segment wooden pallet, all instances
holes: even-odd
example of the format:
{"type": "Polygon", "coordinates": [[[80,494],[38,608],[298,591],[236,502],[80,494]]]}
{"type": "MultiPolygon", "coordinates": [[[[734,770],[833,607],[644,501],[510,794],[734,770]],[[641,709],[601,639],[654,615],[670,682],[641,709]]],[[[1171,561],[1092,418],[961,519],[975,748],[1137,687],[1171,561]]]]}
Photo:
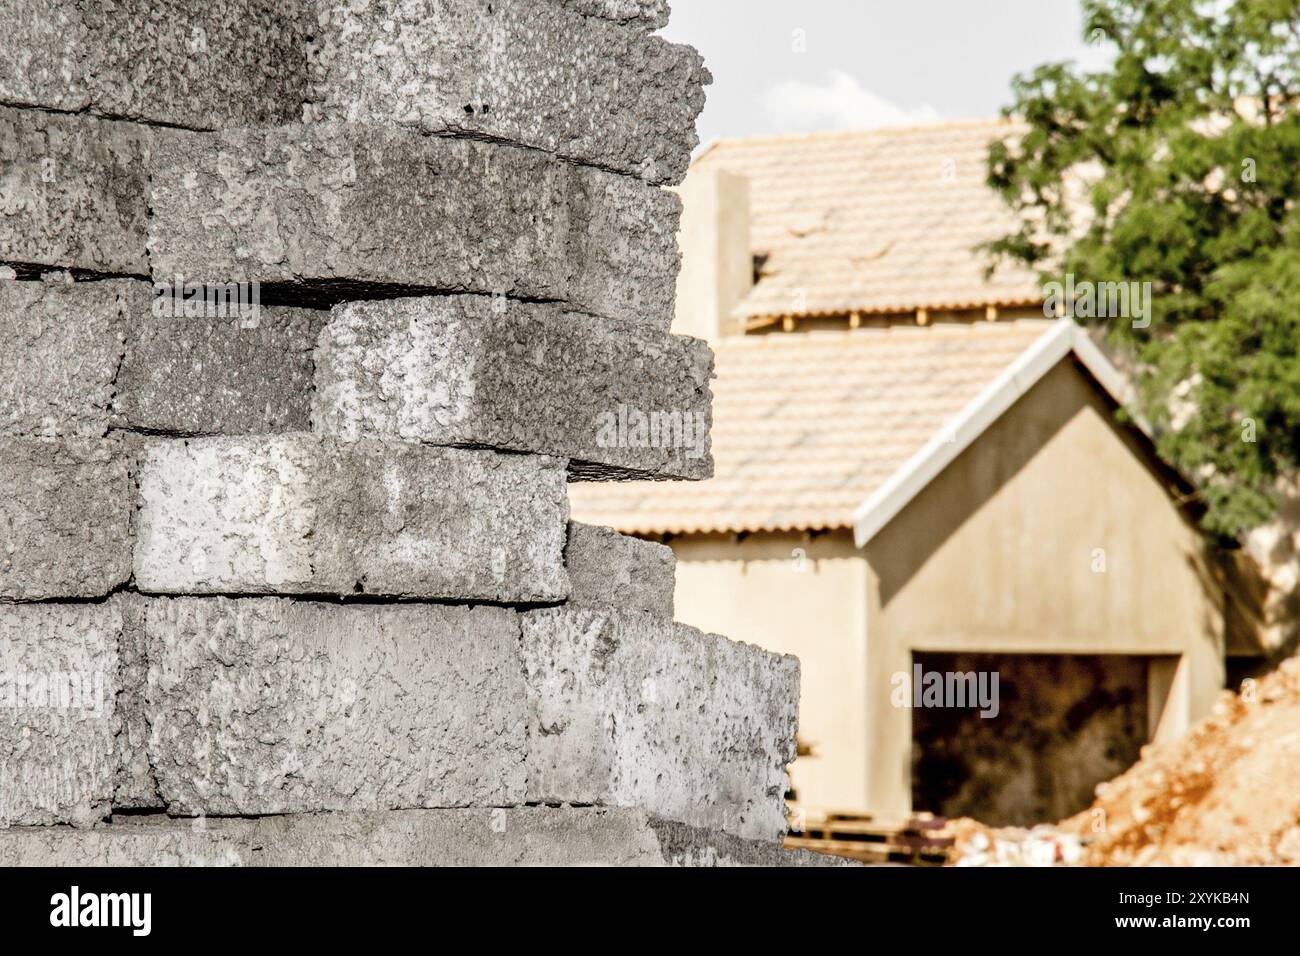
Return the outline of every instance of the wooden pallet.
{"type": "Polygon", "coordinates": [[[829,814],[807,821],[802,831],[789,833],[785,841],[786,847],[805,849],[871,863],[903,863],[915,865],[944,865],[954,839],[940,834],[946,821],[930,814],[917,814],[901,824],[893,825],[864,816],[848,814],[829,814]]]}

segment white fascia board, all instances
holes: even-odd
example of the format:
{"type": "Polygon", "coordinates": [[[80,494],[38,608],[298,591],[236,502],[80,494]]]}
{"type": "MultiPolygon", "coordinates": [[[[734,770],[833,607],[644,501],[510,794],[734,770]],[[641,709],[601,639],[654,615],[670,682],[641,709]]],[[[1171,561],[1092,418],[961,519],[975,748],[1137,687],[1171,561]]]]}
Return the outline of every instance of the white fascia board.
{"type": "Polygon", "coordinates": [[[1128,394],[1127,381],[1081,328],[1067,317],[1058,321],[985,388],[853,512],[855,545],[862,548],[945,468],[1051,369],[1072,352],[1115,401],[1124,404],[1128,394]]]}

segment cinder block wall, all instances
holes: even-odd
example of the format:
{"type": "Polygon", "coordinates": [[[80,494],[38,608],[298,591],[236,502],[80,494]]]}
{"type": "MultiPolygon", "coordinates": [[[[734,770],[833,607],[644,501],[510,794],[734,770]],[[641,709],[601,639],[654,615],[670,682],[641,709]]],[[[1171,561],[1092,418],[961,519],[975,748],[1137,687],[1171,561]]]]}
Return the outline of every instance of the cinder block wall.
{"type": "Polygon", "coordinates": [[[704,342],[671,335],[679,202],[665,187],[683,178],[708,77],[696,52],[653,35],[668,17],[664,0],[318,0],[176,0],[162,17],[147,0],[17,0],[0,13],[0,365],[0,707],[13,712],[0,722],[0,863],[139,863],[810,862],[781,852],[787,765],[794,754],[798,662],[672,622],[672,555],[663,547],[568,523],[567,480],[707,479],[711,354],[704,342]],[[601,429],[628,408],[698,425],[687,441],[601,429]],[[243,309],[222,309],[222,289],[244,295],[243,309]]]}

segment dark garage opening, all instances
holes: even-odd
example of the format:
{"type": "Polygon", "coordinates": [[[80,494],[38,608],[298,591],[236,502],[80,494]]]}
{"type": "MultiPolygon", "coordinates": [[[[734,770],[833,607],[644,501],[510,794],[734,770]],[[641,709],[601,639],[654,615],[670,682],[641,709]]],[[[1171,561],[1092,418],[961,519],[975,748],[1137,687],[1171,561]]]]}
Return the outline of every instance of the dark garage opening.
{"type": "Polygon", "coordinates": [[[1030,825],[1062,819],[1090,806],[1096,784],[1115,777],[1134,763],[1148,737],[1148,657],[1119,655],[915,653],[912,660],[926,672],[997,673],[999,705],[996,717],[980,718],[978,707],[913,709],[912,786],[913,808],[949,817],[970,816],[990,825],[1030,825]]]}

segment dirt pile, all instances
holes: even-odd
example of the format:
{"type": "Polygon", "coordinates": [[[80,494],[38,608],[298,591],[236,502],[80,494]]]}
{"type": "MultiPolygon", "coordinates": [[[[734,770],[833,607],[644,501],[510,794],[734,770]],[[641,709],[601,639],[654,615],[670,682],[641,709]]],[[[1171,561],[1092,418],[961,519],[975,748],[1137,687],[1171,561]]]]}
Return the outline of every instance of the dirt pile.
{"type": "Polygon", "coordinates": [[[1060,830],[1076,833],[1083,840],[1085,865],[1217,865],[1300,864],[1300,659],[1292,658],[1273,673],[1243,686],[1241,693],[1225,692],[1207,717],[1176,742],[1146,746],[1139,762],[1119,777],[1099,786],[1093,806],[1059,825],[1060,830]]]}

